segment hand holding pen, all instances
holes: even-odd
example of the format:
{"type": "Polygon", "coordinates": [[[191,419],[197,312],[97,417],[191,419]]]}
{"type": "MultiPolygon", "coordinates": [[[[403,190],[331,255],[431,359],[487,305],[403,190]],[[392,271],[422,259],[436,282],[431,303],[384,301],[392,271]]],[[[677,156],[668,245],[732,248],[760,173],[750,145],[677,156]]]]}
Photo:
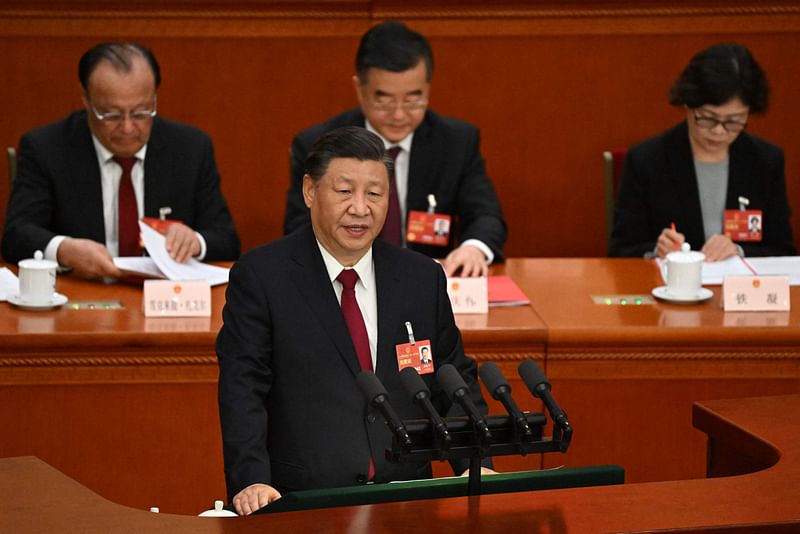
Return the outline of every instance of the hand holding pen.
{"type": "Polygon", "coordinates": [[[656,250],[658,257],[663,258],[669,253],[680,249],[682,244],[685,242],[685,236],[677,231],[674,223],[672,223],[669,228],[663,229],[657,240],[657,250],[656,250]]]}

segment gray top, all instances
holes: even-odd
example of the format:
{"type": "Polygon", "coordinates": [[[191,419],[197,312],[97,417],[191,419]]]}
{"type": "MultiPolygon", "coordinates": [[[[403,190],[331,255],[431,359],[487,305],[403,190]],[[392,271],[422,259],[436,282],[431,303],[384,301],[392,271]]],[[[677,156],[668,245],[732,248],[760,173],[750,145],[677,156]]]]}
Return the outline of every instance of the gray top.
{"type": "MultiPolygon", "coordinates": [[[[721,234],[723,229],[723,214],[726,202],[729,170],[729,158],[717,162],[711,163],[694,160],[701,207],[706,242],[712,235],[721,234]]],[[[700,250],[704,243],[691,245],[693,249],[700,250]]]]}

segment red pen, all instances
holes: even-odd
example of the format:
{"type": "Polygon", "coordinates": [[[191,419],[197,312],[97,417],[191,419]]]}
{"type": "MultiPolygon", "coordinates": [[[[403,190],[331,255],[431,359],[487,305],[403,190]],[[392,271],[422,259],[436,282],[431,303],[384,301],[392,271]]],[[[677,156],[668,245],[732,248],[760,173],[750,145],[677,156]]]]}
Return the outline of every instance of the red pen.
{"type": "MultiPolygon", "coordinates": [[[[671,230],[674,232],[676,232],[676,227],[674,222],[672,222],[671,225],[671,230]]],[[[674,246],[674,250],[680,250],[680,245],[676,242],[674,246]]]]}

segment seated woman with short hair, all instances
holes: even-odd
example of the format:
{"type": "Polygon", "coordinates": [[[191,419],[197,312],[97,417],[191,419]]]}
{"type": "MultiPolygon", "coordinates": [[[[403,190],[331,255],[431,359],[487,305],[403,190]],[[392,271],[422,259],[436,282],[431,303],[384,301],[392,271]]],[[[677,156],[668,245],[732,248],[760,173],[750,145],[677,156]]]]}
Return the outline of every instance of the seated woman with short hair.
{"type": "Polygon", "coordinates": [[[609,256],[639,256],[652,254],[663,257],[686,242],[706,255],[706,261],[718,261],[734,255],[761,256],[795,255],[785,183],[783,149],[744,131],[750,115],[764,112],[768,107],[769,87],[765,74],[748,49],[740,44],[718,44],[700,52],[691,59],[670,91],[670,104],[686,108],[686,120],[663,133],[634,146],[627,152],[614,215],[614,224],[609,245],[609,256]],[[748,223],[754,215],[760,222],[760,231],[750,231],[748,223]]]}

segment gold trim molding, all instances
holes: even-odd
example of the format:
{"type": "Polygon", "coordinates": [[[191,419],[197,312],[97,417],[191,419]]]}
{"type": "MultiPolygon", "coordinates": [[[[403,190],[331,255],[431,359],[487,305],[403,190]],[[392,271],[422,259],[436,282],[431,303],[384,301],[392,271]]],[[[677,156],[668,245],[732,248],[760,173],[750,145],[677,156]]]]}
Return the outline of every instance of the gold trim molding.
{"type": "Polygon", "coordinates": [[[753,4],[728,6],[666,5],[647,7],[624,7],[594,6],[543,7],[536,5],[492,9],[486,6],[442,8],[437,5],[427,10],[424,2],[414,2],[405,9],[382,9],[379,2],[367,2],[361,5],[346,5],[341,9],[308,8],[298,1],[297,9],[282,7],[273,9],[266,3],[260,8],[249,4],[244,8],[231,7],[224,9],[201,6],[195,10],[187,9],[184,3],[158,3],[158,9],[113,9],[94,3],[85,7],[53,6],[43,2],[30,5],[15,3],[10,7],[0,8],[0,34],[4,37],[25,36],[85,37],[114,35],[118,37],[285,37],[302,36],[325,37],[357,37],[371,24],[378,20],[397,19],[408,21],[416,28],[431,36],[551,35],[760,33],[800,31],[800,5],[772,4],[753,4]]]}
{"type": "Polygon", "coordinates": [[[105,367],[138,366],[196,366],[217,365],[217,358],[213,356],[194,356],[190,355],[180,356],[126,356],[70,356],[48,357],[26,357],[0,358],[0,368],[65,367],[105,367]]]}

